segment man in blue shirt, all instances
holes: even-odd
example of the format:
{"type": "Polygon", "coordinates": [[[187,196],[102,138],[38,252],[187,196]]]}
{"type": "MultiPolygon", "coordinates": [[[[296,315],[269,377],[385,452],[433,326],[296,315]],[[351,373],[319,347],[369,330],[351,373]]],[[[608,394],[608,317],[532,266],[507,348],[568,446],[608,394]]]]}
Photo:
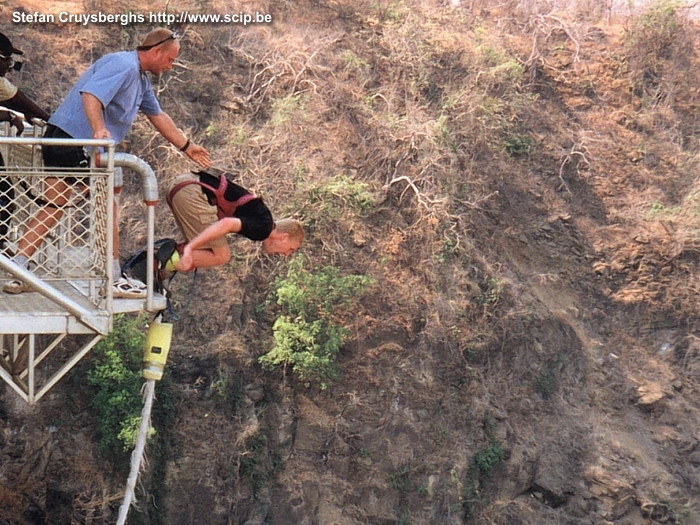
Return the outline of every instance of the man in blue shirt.
{"type": "MultiPolygon", "coordinates": [[[[49,119],[45,137],[89,139],[112,139],[118,143],[124,139],[140,110],[160,134],[188,157],[203,167],[211,166],[208,151],[199,145],[192,143],[161,108],[155,96],[147,73],[158,75],[172,68],[181,48],[177,34],[167,29],[156,29],[150,33],[135,51],[125,51],[108,54],[96,61],[79,79],[60,106],[49,119]]],[[[63,214],[62,206],[67,203],[72,191],[71,186],[75,179],[47,178],[44,197],[47,202],[29,222],[23,236],[19,242],[15,262],[26,268],[29,259],[41,244],[45,236],[63,214]]],[[[82,147],[44,146],[42,150],[45,166],[66,167],[89,166],[89,160],[82,147]]],[[[145,297],[145,285],[122,277],[118,256],[118,233],[115,219],[114,252],[115,297],[145,297]]],[[[6,293],[21,293],[32,289],[20,281],[11,281],[2,288],[6,293]]]]}

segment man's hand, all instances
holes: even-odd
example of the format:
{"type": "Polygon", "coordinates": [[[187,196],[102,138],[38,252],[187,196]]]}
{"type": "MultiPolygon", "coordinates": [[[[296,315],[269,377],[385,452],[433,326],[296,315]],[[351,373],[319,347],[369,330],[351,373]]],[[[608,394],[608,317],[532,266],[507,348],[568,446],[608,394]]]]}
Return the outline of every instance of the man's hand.
{"type": "Polygon", "coordinates": [[[210,167],[212,164],[210,159],[209,152],[203,147],[199,145],[192,143],[188,147],[184,152],[188,157],[203,167],[206,168],[210,167]]]}
{"type": "Polygon", "coordinates": [[[176,271],[186,272],[191,271],[194,267],[194,262],[191,251],[186,245],[184,249],[176,266],[176,271]]]}
{"type": "Polygon", "coordinates": [[[203,147],[193,143],[187,138],[183,132],[179,130],[169,115],[164,112],[162,112],[157,115],[148,115],[147,117],[153,126],[157,129],[159,133],[175,147],[189,158],[198,164],[203,167],[211,167],[211,162],[208,151],[203,147]]]}
{"type": "Polygon", "coordinates": [[[110,132],[105,128],[103,127],[98,129],[94,130],[93,135],[93,139],[108,139],[112,138],[110,132]]]}
{"type": "Polygon", "coordinates": [[[12,126],[16,129],[16,136],[20,137],[24,129],[23,120],[23,118],[18,116],[19,115],[13,115],[10,121],[12,126]]]}

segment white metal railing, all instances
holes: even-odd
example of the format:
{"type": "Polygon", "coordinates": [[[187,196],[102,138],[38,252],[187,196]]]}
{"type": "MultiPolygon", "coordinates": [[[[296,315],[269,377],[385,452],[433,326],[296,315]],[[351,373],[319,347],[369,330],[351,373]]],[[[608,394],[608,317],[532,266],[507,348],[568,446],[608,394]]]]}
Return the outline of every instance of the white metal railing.
{"type": "MultiPolygon", "coordinates": [[[[47,230],[44,238],[31,256],[29,269],[38,279],[27,284],[42,282],[49,284],[56,281],[67,282],[78,288],[92,303],[110,314],[114,312],[111,286],[116,276],[112,275],[114,198],[114,176],[119,167],[129,168],[140,175],[143,188],[143,199],[147,208],[147,246],[153,247],[155,232],[155,206],[158,200],[157,178],[150,166],[140,158],[126,153],[115,153],[113,140],[95,140],[42,138],[43,126],[37,122],[26,126],[22,137],[10,137],[8,122],[0,124],[0,149],[5,165],[0,171],[0,254],[8,255],[17,253],[21,242],[25,245],[32,242],[31,234],[42,229],[47,230]],[[79,146],[88,150],[91,166],[84,168],[63,168],[43,167],[41,147],[46,145],[59,146],[79,146]],[[60,187],[67,202],[59,207],[47,206],[49,192],[60,187]],[[53,214],[61,217],[51,225],[53,214]]],[[[143,309],[151,311],[161,308],[162,298],[155,300],[153,276],[149,273],[147,281],[147,296],[143,309]]],[[[153,251],[148,249],[147,264],[153,268],[153,251]]],[[[134,311],[127,306],[120,311],[134,311]]]]}

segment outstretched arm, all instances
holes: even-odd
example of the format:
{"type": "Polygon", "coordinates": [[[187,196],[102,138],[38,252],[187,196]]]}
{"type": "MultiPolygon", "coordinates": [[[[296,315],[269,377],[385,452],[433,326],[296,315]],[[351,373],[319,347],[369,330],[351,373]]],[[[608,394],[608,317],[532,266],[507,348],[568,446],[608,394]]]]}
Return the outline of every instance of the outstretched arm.
{"type": "Polygon", "coordinates": [[[38,118],[46,121],[49,119],[50,115],[25,95],[22,91],[18,89],[15,95],[10,99],[2,102],[2,105],[23,113],[27,119],[38,118]]]}
{"type": "Polygon", "coordinates": [[[149,120],[162,136],[188,157],[203,167],[209,167],[211,164],[208,151],[202,146],[192,143],[176,125],[169,115],[165,111],[157,115],[147,115],[149,120]]]}

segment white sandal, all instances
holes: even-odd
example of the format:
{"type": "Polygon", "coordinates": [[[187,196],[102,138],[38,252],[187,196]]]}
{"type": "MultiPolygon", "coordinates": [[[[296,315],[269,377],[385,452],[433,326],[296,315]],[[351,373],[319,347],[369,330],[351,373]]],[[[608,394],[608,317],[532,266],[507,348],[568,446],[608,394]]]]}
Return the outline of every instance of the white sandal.
{"type": "Polygon", "coordinates": [[[145,298],[147,295],[147,289],[145,284],[137,280],[123,276],[114,282],[113,287],[113,298],[145,298]]]}

